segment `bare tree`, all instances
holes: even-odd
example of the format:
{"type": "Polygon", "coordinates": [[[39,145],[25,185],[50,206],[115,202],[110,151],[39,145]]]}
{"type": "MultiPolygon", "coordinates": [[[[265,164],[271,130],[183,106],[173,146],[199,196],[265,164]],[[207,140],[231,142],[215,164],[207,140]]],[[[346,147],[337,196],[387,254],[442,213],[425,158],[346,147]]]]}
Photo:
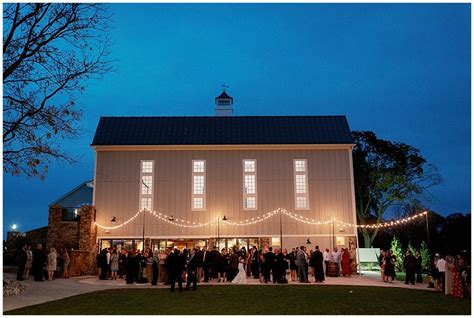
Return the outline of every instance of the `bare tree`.
{"type": "Polygon", "coordinates": [[[98,79],[111,70],[112,61],[107,60],[109,44],[107,33],[110,17],[104,5],[92,3],[12,3],[4,4],[3,45],[3,138],[4,146],[3,151],[4,171],[13,175],[36,176],[43,179],[51,162],[57,160],[74,164],[77,160],[61,149],[61,140],[76,138],[80,132],[79,124],[82,114],[75,104],[76,96],[83,93],[88,79],[98,79]]]}

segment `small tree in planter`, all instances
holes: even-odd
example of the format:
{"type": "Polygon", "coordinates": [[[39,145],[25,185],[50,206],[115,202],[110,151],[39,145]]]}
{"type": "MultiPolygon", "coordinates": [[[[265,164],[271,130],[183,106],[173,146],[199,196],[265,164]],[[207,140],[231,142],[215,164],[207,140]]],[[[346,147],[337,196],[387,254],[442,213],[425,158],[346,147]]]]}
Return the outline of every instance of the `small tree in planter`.
{"type": "Polygon", "coordinates": [[[430,254],[427,244],[423,241],[421,243],[420,253],[422,258],[422,270],[425,271],[429,271],[431,267],[431,263],[430,254]]]}
{"type": "Polygon", "coordinates": [[[411,251],[414,256],[416,254],[416,250],[413,246],[411,242],[412,241],[409,241],[407,251],[411,251]]]}
{"type": "Polygon", "coordinates": [[[403,269],[403,264],[404,256],[401,243],[399,239],[398,238],[394,236],[391,243],[391,249],[392,253],[396,258],[396,262],[395,267],[397,271],[402,271],[403,269]]]}

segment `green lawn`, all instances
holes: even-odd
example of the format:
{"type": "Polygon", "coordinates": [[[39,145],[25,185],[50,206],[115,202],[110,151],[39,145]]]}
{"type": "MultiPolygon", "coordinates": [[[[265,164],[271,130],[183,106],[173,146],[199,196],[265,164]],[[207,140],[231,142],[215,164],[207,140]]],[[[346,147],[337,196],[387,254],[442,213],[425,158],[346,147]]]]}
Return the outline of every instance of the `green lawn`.
{"type": "Polygon", "coordinates": [[[67,314],[71,315],[90,314],[202,314],[224,315],[241,314],[245,315],[256,314],[289,314],[293,315],[348,314],[444,314],[455,315],[459,314],[470,315],[471,300],[458,299],[435,292],[403,289],[397,288],[299,285],[245,286],[199,286],[197,291],[191,291],[170,293],[169,289],[118,289],[95,292],[6,312],[3,314],[40,315],[67,314]]]}

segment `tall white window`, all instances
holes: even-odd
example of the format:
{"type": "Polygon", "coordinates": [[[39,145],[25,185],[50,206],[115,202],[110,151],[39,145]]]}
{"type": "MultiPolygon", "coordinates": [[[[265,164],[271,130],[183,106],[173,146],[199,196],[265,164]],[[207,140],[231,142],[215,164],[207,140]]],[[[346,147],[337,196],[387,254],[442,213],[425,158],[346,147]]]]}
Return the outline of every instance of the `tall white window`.
{"type": "Polygon", "coordinates": [[[294,177],[295,199],[295,210],[305,210],[309,209],[308,183],[307,160],[305,159],[294,159],[294,177]]]}
{"type": "Polygon", "coordinates": [[[139,209],[142,210],[153,211],[153,181],[154,161],[150,160],[142,160],[140,163],[140,190],[139,209]]]}
{"type": "Polygon", "coordinates": [[[244,159],[243,162],[243,204],[244,210],[257,210],[257,165],[255,159],[244,159]]]}
{"type": "Polygon", "coordinates": [[[192,163],[192,203],[191,201],[193,211],[204,211],[206,208],[206,182],[205,178],[206,168],[205,160],[193,160],[192,163]]]}

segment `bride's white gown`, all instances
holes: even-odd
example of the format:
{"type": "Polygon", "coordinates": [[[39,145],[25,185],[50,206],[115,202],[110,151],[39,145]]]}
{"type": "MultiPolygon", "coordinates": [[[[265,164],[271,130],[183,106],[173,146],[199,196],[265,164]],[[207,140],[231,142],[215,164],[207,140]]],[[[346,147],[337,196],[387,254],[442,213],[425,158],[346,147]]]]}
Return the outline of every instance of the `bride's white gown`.
{"type": "Polygon", "coordinates": [[[246,284],[247,282],[246,273],[244,269],[243,263],[240,262],[238,266],[239,271],[237,275],[232,281],[233,284],[246,284]]]}

